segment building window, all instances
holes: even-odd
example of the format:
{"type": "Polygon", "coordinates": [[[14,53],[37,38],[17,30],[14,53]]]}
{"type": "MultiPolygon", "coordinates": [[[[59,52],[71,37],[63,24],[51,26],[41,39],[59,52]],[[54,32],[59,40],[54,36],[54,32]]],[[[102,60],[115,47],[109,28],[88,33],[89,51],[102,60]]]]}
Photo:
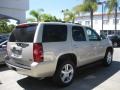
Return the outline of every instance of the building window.
{"type": "Polygon", "coordinates": [[[89,26],[90,25],[90,21],[85,21],[85,25],[89,26]]]}
{"type": "MultiPolygon", "coordinates": [[[[115,24],[115,19],[113,19],[113,24],[115,24]]],[[[119,23],[119,19],[117,19],[117,25],[119,23]]]]}
{"type": "Polygon", "coordinates": [[[95,20],[95,24],[98,24],[98,22],[99,21],[95,20]]]}
{"type": "Polygon", "coordinates": [[[103,24],[108,24],[109,22],[109,20],[103,20],[103,24]]]}

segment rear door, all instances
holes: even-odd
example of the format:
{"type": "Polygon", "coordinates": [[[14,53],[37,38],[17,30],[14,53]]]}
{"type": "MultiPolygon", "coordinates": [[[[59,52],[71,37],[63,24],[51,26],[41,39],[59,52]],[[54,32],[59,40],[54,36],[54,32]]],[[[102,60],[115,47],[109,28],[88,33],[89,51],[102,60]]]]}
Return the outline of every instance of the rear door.
{"type": "Polygon", "coordinates": [[[67,41],[68,32],[67,27],[67,25],[55,24],[44,24],[43,29],[42,43],[44,52],[44,60],[47,61],[51,61],[57,59],[57,55],[58,56],[61,54],[66,53],[66,51],[68,51],[70,47],[69,47],[70,45],[67,41]]]}
{"type": "Polygon", "coordinates": [[[23,24],[25,25],[21,25],[17,26],[10,36],[9,41],[7,47],[7,51],[10,58],[13,58],[10,60],[12,60],[16,63],[23,65],[29,66],[33,61],[33,43],[34,37],[36,30],[37,24],[23,24]]]}

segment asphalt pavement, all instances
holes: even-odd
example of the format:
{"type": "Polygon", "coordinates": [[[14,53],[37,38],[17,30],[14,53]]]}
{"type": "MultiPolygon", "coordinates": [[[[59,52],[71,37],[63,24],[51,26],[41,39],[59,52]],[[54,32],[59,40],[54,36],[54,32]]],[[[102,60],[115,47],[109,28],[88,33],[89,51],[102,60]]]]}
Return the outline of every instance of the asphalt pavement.
{"type": "Polygon", "coordinates": [[[18,74],[14,71],[10,70],[5,66],[0,66],[0,90],[57,90],[55,89],[60,90],[120,90],[120,48],[116,48],[114,51],[113,60],[113,62],[111,66],[109,67],[104,67],[100,64],[96,64],[83,69],[79,69],[76,76],[74,81],[70,86],[63,88],[56,86],[51,80],[51,78],[47,78],[42,80],[40,80],[33,78],[18,74]]]}

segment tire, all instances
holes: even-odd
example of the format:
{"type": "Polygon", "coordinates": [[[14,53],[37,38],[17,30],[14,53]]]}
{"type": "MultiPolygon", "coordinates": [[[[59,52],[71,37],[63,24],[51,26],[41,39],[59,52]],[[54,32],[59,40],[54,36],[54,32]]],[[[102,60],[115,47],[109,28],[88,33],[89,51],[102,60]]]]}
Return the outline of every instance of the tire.
{"type": "Polygon", "coordinates": [[[104,66],[110,66],[112,64],[112,60],[113,56],[112,51],[108,50],[107,50],[105,55],[104,60],[103,62],[104,66]]]}
{"type": "Polygon", "coordinates": [[[68,60],[65,60],[61,63],[60,63],[56,70],[57,70],[53,78],[53,79],[55,83],[56,84],[63,87],[70,85],[73,81],[74,79],[76,69],[75,71],[75,65],[72,61],[68,60]]]}

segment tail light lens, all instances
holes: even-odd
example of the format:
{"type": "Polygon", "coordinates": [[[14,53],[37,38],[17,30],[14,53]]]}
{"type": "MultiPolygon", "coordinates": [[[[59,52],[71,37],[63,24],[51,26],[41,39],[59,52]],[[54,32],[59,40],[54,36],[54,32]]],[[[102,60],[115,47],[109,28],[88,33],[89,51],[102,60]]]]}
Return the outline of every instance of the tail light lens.
{"type": "Polygon", "coordinates": [[[35,62],[39,62],[38,63],[43,61],[43,48],[41,43],[34,43],[33,48],[33,57],[35,62]]]}

